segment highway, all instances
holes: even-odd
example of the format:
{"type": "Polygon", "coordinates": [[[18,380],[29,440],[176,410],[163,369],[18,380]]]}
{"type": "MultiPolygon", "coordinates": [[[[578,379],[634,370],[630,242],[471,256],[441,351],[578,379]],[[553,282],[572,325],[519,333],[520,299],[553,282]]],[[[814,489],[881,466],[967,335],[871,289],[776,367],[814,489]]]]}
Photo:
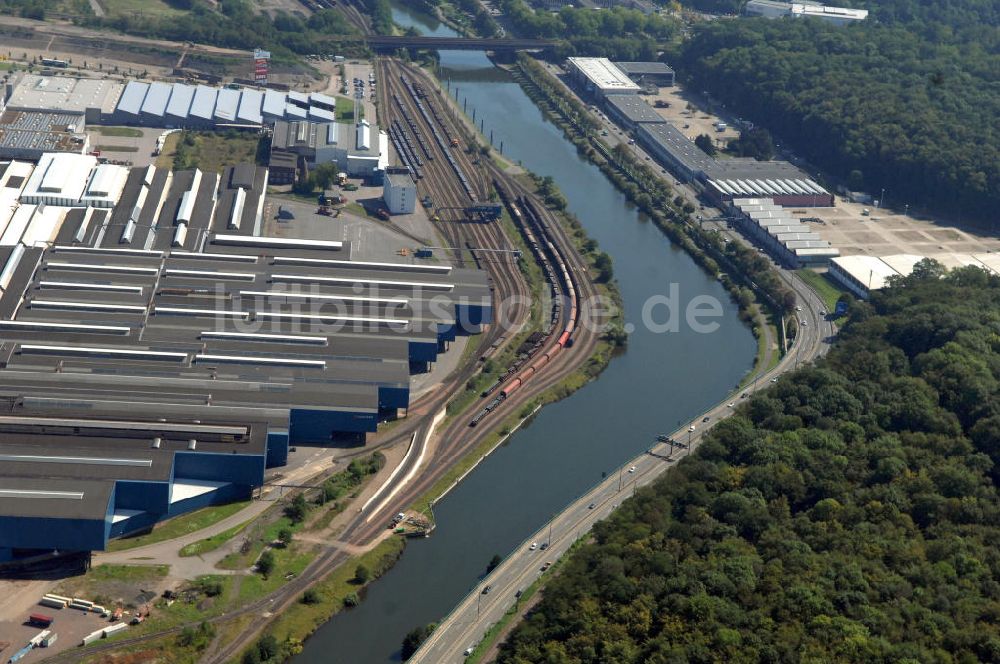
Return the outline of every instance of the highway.
{"type": "MultiPolygon", "coordinates": [[[[630,460],[572,503],[519,546],[491,573],[472,590],[444,620],[409,661],[414,664],[450,664],[465,661],[465,650],[476,645],[490,626],[498,621],[517,602],[517,593],[545,574],[542,566],[556,561],[582,535],[591,529],[596,522],[606,517],[639,487],[649,484],[700,444],[705,434],[714,424],[731,415],[742,400],[741,394],[749,395],[753,387],[730,396],[668,436],[683,444],[684,448],[654,442],[648,452],[630,460]],[[531,550],[531,542],[538,543],[538,548],[531,550]]],[[[802,311],[797,313],[806,323],[790,351],[773,370],[757,375],[755,383],[761,387],[778,380],[781,374],[795,368],[799,362],[807,362],[825,353],[834,332],[833,324],[818,313],[825,306],[815,293],[796,278],[783,275],[798,295],[802,311]]]]}

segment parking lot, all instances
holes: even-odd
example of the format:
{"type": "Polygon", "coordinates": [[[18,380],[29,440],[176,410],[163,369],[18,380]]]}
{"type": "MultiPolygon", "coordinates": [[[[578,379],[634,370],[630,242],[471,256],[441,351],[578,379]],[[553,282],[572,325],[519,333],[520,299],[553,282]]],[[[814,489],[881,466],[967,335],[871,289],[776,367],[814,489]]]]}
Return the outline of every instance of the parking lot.
{"type": "Polygon", "coordinates": [[[903,253],[921,255],[930,255],[946,253],[976,253],[1000,251],[1000,240],[973,229],[960,228],[900,214],[888,209],[877,209],[868,204],[852,203],[838,197],[835,208],[788,209],[793,215],[805,220],[819,219],[809,225],[822,237],[840,250],[841,255],[869,255],[880,256],[903,253]],[[863,213],[866,209],[870,212],[866,217],[863,213]]]}
{"type": "Polygon", "coordinates": [[[157,138],[166,130],[155,128],[90,126],[86,131],[89,137],[91,151],[101,151],[100,156],[112,162],[130,163],[137,167],[147,166],[155,162],[156,158],[153,153],[156,146],[157,138]]]}

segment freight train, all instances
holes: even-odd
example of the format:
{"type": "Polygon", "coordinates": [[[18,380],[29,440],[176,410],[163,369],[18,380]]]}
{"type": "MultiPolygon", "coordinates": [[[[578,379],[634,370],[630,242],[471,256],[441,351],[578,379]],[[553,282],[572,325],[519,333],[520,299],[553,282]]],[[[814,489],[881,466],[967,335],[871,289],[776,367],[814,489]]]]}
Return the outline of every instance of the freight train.
{"type": "Polygon", "coordinates": [[[472,418],[468,426],[474,427],[557,355],[562,349],[572,346],[579,310],[576,283],[573,276],[552,240],[550,230],[529,199],[519,197],[516,202],[511,200],[500,183],[495,181],[494,185],[516,224],[523,234],[526,242],[540,264],[551,289],[553,300],[550,321],[524,358],[516,362],[488,388],[481,394],[484,399],[499,390],[499,394],[495,397],[472,418]],[[561,317],[563,301],[568,310],[565,323],[554,346],[542,354],[543,348],[554,333],[561,317]]]}

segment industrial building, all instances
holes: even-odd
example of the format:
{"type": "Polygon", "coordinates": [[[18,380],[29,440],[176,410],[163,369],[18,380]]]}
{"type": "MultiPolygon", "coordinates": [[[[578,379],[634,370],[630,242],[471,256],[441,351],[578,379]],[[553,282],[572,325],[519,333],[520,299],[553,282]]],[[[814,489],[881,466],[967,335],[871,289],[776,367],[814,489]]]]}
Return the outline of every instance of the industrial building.
{"type": "Polygon", "coordinates": [[[335,118],[335,99],[320,93],[309,94],[245,88],[216,87],[178,83],[131,81],[125,86],[112,113],[104,117],[104,124],[113,124],[206,129],[218,126],[259,126],[281,120],[309,119],[319,122],[333,122],[335,118]]]}
{"type": "MultiPolygon", "coordinates": [[[[706,196],[715,204],[723,207],[735,199],[751,197],[767,197],[780,205],[800,207],[827,207],[835,205],[833,195],[792,164],[782,161],[759,161],[748,158],[717,159],[708,155],[671,123],[642,122],[633,124],[639,144],[659,161],[668,167],[681,180],[700,183],[706,196]]],[[[615,113],[636,112],[633,105],[618,105],[627,110],[616,110],[615,113]]]]}
{"type": "Polygon", "coordinates": [[[415,212],[417,193],[416,186],[408,171],[404,169],[403,172],[394,172],[390,169],[384,177],[383,198],[388,210],[392,214],[409,214],[415,212]]]}
{"type": "Polygon", "coordinates": [[[567,68],[571,77],[575,81],[583,88],[585,92],[598,98],[604,98],[610,95],[619,94],[634,94],[641,90],[639,86],[634,82],[619,68],[607,58],[585,57],[569,57],[567,61],[567,68]]]}
{"type": "Polygon", "coordinates": [[[605,106],[610,117],[621,126],[629,130],[634,130],[639,124],[665,124],[666,120],[650,106],[647,102],[637,95],[611,95],[605,98],[605,106]]]}
{"type": "Polygon", "coordinates": [[[772,0],[749,0],[746,4],[744,10],[747,16],[754,16],[774,19],[787,17],[796,18],[816,18],[832,24],[841,26],[864,20],[868,17],[869,10],[826,6],[818,3],[808,2],[789,3],[772,0]]]}
{"type": "Polygon", "coordinates": [[[54,112],[80,117],[76,131],[83,131],[85,124],[100,124],[113,113],[124,88],[121,83],[106,79],[95,79],[25,74],[18,78],[12,79],[6,86],[4,93],[7,100],[6,110],[54,112]]]}
{"type": "Polygon", "coordinates": [[[734,199],[746,197],[768,197],[780,205],[792,207],[831,207],[835,204],[833,194],[811,179],[797,167],[785,161],[759,161],[749,158],[716,159],[703,173],[705,193],[713,202],[722,205],[734,199]]]}
{"type": "Polygon", "coordinates": [[[409,407],[411,372],[427,371],[458,334],[474,334],[492,319],[491,291],[485,272],[420,261],[386,263],[356,260],[352,242],[261,236],[267,169],[248,164],[229,167],[221,174],[98,165],[92,157],[46,153],[37,166],[23,162],[0,164],[0,347],[0,399],[7,404],[0,431],[0,560],[38,550],[80,551],[106,548],[108,539],[144,529],[161,519],[209,504],[246,497],[263,482],[265,469],[286,464],[289,445],[361,440],[382,421],[400,416],[409,407]]]}
{"type": "Polygon", "coordinates": [[[665,63],[655,62],[615,62],[614,64],[638,85],[651,84],[664,87],[669,87],[675,85],[675,71],[665,63]]]}
{"type": "Polygon", "coordinates": [[[733,200],[729,208],[730,218],[743,235],[768,252],[779,262],[790,269],[826,266],[832,258],[839,256],[840,252],[802,222],[787,212],[771,198],[740,198],[733,200]]]}
{"type": "Polygon", "coordinates": [[[909,275],[917,263],[926,258],[935,260],[947,269],[952,269],[971,266],[981,269],[993,275],[1000,275],[1000,255],[989,253],[966,254],[960,253],[950,253],[926,256],[907,254],[899,254],[883,256],[854,255],[835,258],[829,264],[829,275],[859,298],[867,299],[872,291],[884,288],[892,277],[909,275]]]}
{"type": "Polygon", "coordinates": [[[77,125],[82,122],[82,116],[68,113],[10,110],[0,113],[0,159],[17,159],[37,161],[44,153],[61,152],[84,154],[90,150],[89,137],[77,125]]]}
{"type": "Polygon", "coordinates": [[[313,122],[304,120],[291,122],[281,121],[275,122],[271,146],[271,158],[280,164],[290,165],[289,154],[304,158],[309,166],[327,163],[336,163],[341,171],[353,176],[366,178],[377,177],[384,173],[388,164],[388,135],[363,120],[355,124],[331,122],[313,122]]]}
{"type": "Polygon", "coordinates": [[[699,179],[715,164],[716,160],[697,147],[694,143],[671,123],[644,123],[636,126],[636,135],[638,143],[654,157],[669,168],[680,179],[686,181],[694,181],[699,179]]]}

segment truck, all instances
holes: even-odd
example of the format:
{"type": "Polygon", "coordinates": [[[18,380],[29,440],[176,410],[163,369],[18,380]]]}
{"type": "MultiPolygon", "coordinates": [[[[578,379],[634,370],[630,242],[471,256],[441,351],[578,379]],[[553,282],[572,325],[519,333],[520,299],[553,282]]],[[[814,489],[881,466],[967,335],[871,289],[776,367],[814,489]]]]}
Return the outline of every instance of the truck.
{"type": "Polygon", "coordinates": [[[723,132],[727,129],[727,124],[724,122],[720,121],[715,123],[715,127],[717,132],[723,132]]]}
{"type": "Polygon", "coordinates": [[[37,613],[31,613],[28,620],[31,625],[43,628],[47,628],[54,622],[54,618],[45,614],[37,613]]]}

